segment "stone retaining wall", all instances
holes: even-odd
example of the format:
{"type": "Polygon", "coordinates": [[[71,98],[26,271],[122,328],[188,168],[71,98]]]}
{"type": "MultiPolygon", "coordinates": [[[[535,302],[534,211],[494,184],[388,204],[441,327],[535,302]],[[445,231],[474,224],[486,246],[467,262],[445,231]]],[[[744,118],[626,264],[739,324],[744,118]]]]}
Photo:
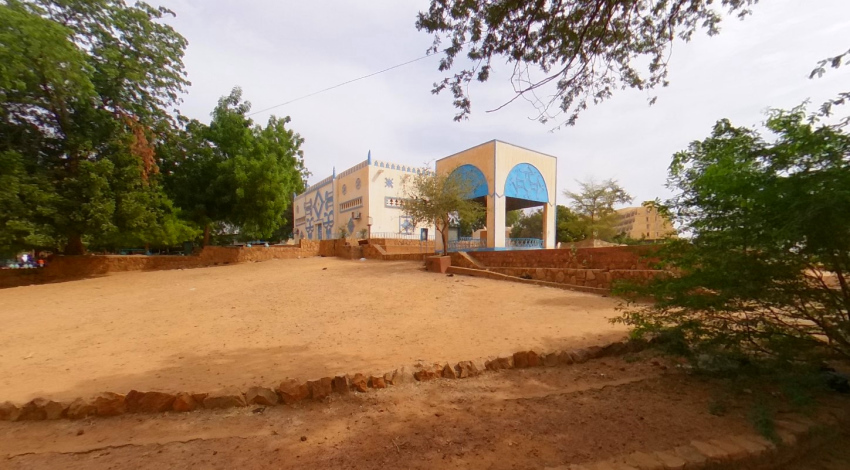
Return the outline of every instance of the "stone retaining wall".
{"type": "Polygon", "coordinates": [[[74,420],[97,416],[106,417],[132,413],[188,412],[198,409],[214,409],[240,407],[251,405],[271,406],[281,404],[292,404],[302,400],[324,400],[332,394],[346,394],[384,388],[393,385],[438,379],[463,379],[476,376],[488,371],[545,366],[551,367],[586,362],[593,359],[640,351],[646,343],[617,341],[602,347],[598,346],[565,351],[561,350],[545,352],[523,351],[502,357],[481,358],[453,363],[419,363],[411,367],[403,367],[381,374],[356,373],[304,381],[287,379],[274,388],[257,386],[244,390],[229,388],[212,392],[183,391],[174,393],[130,390],[127,394],[106,392],[87,398],[78,398],[72,402],[59,402],[44,398],[36,398],[20,406],[10,402],[0,403],[0,421],[24,421],[70,419],[74,420]]]}
{"type": "Polygon", "coordinates": [[[202,249],[199,254],[187,256],[104,255],[54,256],[45,268],[35,269],[4,270],[0,271],[0,288],[63,281],[104,275],[116,272],[183,269],[252,262],[266,261],[273,259],[292,259],[319,255],[320,243],[303,239],[298,245],[289,245],[238,247],[209,246],[202,249]]]}
{"type": "Polygon", "coordinates": [[[528,268],[562,268],[616,270],[652,270],[657,260],[651,256],[658,248],[654,246],[623,246],[618,247],[584,248],[574,250],[564,249],[520,250],[483,252],[485,251],[468,252],[468,254],[490,268],[505,268],[509,267],[528,268]]]}

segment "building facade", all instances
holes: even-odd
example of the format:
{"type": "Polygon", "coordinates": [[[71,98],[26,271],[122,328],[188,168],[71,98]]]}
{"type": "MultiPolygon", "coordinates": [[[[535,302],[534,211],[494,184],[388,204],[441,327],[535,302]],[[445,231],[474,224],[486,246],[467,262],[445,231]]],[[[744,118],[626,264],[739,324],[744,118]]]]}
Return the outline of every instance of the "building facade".
{"type": "Polygon", "coordinates": [[[655,208],[651,207],[637,206],[639,207],[627,207],[616,211],[619,219],[615,227],[617,234],[624,234],[633,239],[642,239],[650,241],[660,240],[671,236],[675,236],[676,232],[669,220],[658,212],[655,208]]]}
{"type": "MultiPolygon", "coordinates": [[[[405,215],[402,209],[405,182],[421,173],[434,171],[442,175],[455,174],[470,181],[474,189],[468,197],[479,202],[486,207],[486,238],[470,244],[475,249],[555,248],[556,157],[494,140],[438,160],[434,170],[372,159],[370,152],[366,160],[338,174],[334,171],[332,175],[307,188],[305,192],[294,197],[294,238],[316,240],[339,238],[344,235],[353,235],[362,238],[402,238],[436,240],[437,250],[442,249],[442,241],[433,226],[414,226],[411,218],[405,215]],[[543,230],[539,238],[511,240],[506,233],[506,211],[540,206],[543,211],[543,230]]],[[[453,241],[464,242],[456,238],[452,240],[450,231],[450,251],[453,241]]]]}
{"type": "Polygon", "coordinates": [[[401,209],[404,182],[425,169],[372,159],[370,153],[366,160],[338,174],[334,171],[332,175],[307,188],[304,193],[294,196],[294,238],[316,240],[339,238],[343,235],[352,235],[364,238],[371,232],[373,238],[404,238],[419,239],[422,235],[422,229],[426,229],[426,238],[434,240],[434,229],[428,226],[415,227],[401,209]]]}

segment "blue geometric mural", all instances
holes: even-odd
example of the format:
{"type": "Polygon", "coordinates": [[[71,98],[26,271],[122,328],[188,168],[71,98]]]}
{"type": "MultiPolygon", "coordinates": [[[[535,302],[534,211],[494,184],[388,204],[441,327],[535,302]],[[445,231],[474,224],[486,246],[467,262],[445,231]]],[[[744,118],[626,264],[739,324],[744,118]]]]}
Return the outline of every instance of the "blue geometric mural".
{"type": "Polygon", "coordinates": [[[393,179],[391,178],[385,178],[385,187],[388,188],[393,188],[393,179]]]}
{"type": "Polygon", "coordinates": [[[452,176],[456,175],[469,182],[468,184],[473,188],[471,193],[468,197],[469,199],[473,199],[489,195],[488,186],[486,178],[480,169],[470,164],[464,164],[453,171],[451,175],[452,176]]]}
{"type": "Polygon", "coordinates": [[[549,203],[548,192],[543,176],[537,168],[530,164],[526,163],[519,163],[510,172],[506,181],[504,196],[509,197],[544,203],[549,203]]]}
{"type": "Polygon", "coordinates": [[[314,227],[315,224],[322,224],[322,234],[317,234],[317,238],[331,238],[334,221],[334,202],[332,186],[324,186],[331,188],[326,190],[320,188],[314,191],[311,197],[304,202],[307,238],[313,239],[314,227]]]}
{"type": "Polygon", "coordinates": [[[399,232],[405,234],[413,234],[415,227],[413,223],[412,218],[407,216],[403,216],[399,218],[399,232]]]}

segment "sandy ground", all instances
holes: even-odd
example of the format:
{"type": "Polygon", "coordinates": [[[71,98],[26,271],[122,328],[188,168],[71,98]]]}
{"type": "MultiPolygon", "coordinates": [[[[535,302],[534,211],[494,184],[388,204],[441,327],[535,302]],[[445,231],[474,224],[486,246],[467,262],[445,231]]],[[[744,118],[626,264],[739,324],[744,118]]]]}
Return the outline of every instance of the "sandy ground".
{"type": "Polygon", "coordinates": [[[754,432],[747,419],[747,407],[731,407],[723,417],[709,414],[709,405],[719,392],[716,383],[708,383],[682,374],[665,372],[647,361],[629,362],[611,358],[574,366],[502,371],[468,379],[414,383],[366,393],[332,397],[325,403],[307,402],[292,406],[154,415],[127,415],[115,418],[74,421],[0,423],[0,467],[14,469],[49,469],[272,468],[443,469],[541,469],[547,466],[594,461],[642,450],[666,450],[691,441],[754,432]]]}
{"type": "Polygon", "coordinates": [[[426,273],[414,262],[346,261],[330,258],[310,258],[187,270],[125,273],[94,279],[0,290],[0,401],[24,402],[39,395],[66,401],[104,391],[154,390],[169,391],[210,391],[229,386],[275,385],[286,376],[304,380],[342,373],[381,373],[419,361],[459,361],[531,348],[551,349],[584,346],[622,338],[626,329],[609,323],[618,301],[600,296],[484,279],[426,273]]]}

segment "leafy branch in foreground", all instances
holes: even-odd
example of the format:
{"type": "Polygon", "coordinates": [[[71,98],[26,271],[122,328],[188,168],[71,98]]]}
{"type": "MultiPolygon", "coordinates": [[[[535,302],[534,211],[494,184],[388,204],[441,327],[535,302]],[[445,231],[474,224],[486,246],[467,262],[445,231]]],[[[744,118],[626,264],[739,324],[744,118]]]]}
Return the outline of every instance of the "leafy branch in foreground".
{"type": "Polygon", "coordinates": [[[457,110],[456,121],[468,118],[471,108],[468,88],[473,80],[484,82],[490,78],[493,59],[501,57],[514,66],[511,79],[515,94],[497,110],[521,97],[532,103],[537,111],[536,119],[545,123],[563,113],[567,114],[566,124],[572,125],[589,102],[598,103],[611,97],[615,90],[630,88],[645,90],[667,85],[667,67],[675,38],[689,41],[698,29],[703,29],[710,35],[717,35],[724,11],[742,18],[750,13],[749,9],[757,0],[562,0],[545,1],[494,0],[432,0],[428,10],[419,13],[416,28],[434,35],[434,42],[428,52],[445,54],[438,67],[441,72],[451,71],[457,59],[464,51],[470,65],[434,84],[434,94],[450,88],[457,110]],[[444,41],[450,44],[441,50],[444,41]]]}
{"type": "Polygon", "coordinates": [[[838,129],[808,122],[803,108],[787,111],[772,112],[765,125],[774,135],[766,139],[753,130],[734,126],[727,120],[718,121],[710,138],[692,143],[688,149],[676,154],[670,167],[669,186],[678,193],[666,206],[692,239],[672,241],[658,251],[663,267],[676,275],[642,285],[620,285],[620,294],[652,297],[656,301],[648,305],[631,304],[617,321],[635,327],[635,334],[660,333],[678,338],[685,351],[692,353],[709,350],[788,361],[818,360],[827,357],[850,358],[850,216],[850,136],[838,129]]]}

